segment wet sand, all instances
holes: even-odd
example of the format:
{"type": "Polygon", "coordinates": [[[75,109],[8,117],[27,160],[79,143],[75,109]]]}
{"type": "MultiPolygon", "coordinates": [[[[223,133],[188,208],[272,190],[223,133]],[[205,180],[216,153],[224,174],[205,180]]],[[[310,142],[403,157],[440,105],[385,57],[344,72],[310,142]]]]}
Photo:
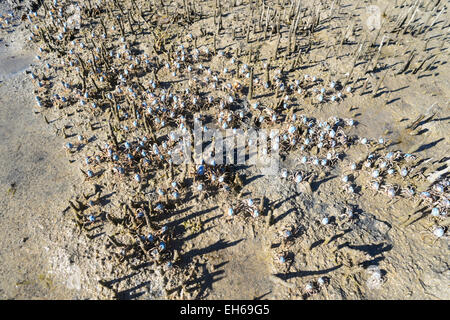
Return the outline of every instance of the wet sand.
{"type": "MultiPolygon", "coordinates": [[[[67,245],[59,241],[58,234],[62,233],[64,221],[63,211],[67,206],[67,200],[80,178],[69,163],[62,148],[63,141],[41,117],[33,112],[33,86],[26,72],[34,61],[35,53],[27,47],[25,37],[20,27],[16,27],[1,37],[0,52],[0,203],[0,299],[69,299],[78,297],[77,293],[52,274],[54,266],[50,261],[59,247],[67,245]]],[[[3,15],[7,10],[1,10],[3,15]]]]}
{"type": "MultiPolygon", "coordinates": [[[[111,260],[111,254],[102,233],[92,241],[77,232],[67,201],[93,190],[79,171],[82,156],[67,154],[62,147],[66,141],[55,133],[66,121],[57,111],[49,110],[47,114],[50,123],[46,124],[41,114],[34,114],[33,84],[25,71],[38,53],[25,45],[25,33],[17,29],[3,36],[0,53],[0,135],[2,142],[0,149],[0,190],[4,196],[0,197],[0,287],[3,299],[38,298],[44,299],[105,298],[141,299],[168,298],[163,289],[178,285],[180,274],[194,271],[188,281],[194,288],[180,297],[189,298],[252,299],[256,297],[271,299],[299,299],[305,285],[323,275],[330,281],[328,288],[309,298],[319,299],[449,299],[448,243],[446,239],[430,244],[423,241],[422,234],[429,224],[424,218],[406,228],[402,223],[411,213],[411,204],[403,200],[393,203],[381,194],[375,195],[365,188],[361,198],[348,198],[338,181],[343,168],[337,168],[312,184],[312,193],[300,191],[280,178],[261,177],[260,172],[251,168],[244,171],[247,178],[245,191],[253,197],[265,196],[275,203],[274,225],[268,229],[260,222],[224,221],[223,212],[228,199],[222,196],[199,203],[189,212],[189,203],[163,222],[178,229],[185,240],[180,246],[189,269],[166,275],[160,270],[145,269],[135,273],[127,267],[117,268],[111,260]],[[290,248],[296,256],[289,270],[276,262],[282,230],[298,225],[303,232],[290,248]],[[354,204],[359,217],[346,229],[320,227],[319,219],[325,215],[338,217],[345,203],[354,204]],[[367,288],[370,264],[382,269],[386,282],[375,288],[367,288]],[[203,228],[200,233],[188,227],[181,228],[182,222],[198,220],[203,228]],[[108,281],[115,293],[98,285],[98,280],[108,281]],[[349,244],[351,248],[341,253],[335,249],[349,244]],[[363,264],[364,268],[354,267],[353,261],[363,264]],[[285,282],[273,281],[273,273],[285,282]],[[334,240],[328,245],[322,245],[326,238],[334,240]]],[[[439,59],[437,71],[427,73],[419,82],[408,75],[400,77],[388,77],[381,88],[381,98],[373,99],[369,94],[361,96],[357,93],[350,95],[340,104],[318,109],[307,105],[301,110],[321,120],[336,115],[343,118],[354,117],[360,124],[351,132],[374,140],[383,135],[396,143],[392,148],[415,153],[424,158],[440,159],[449,153],[448,131],[449,65],[439,59]],[[405,134],[405,126],[422,113],[429,113],[432,105],[437,114],[433,121],[423,124],[418,135],[405,134]]],[[[358,159],[368,151],[366,147],[358,146],[349,151],[349,159],[358,159]]],[[[112,202],[104,206],[105,211],[117,211],[119,195],[112,195],[112,202]]],[[[401,55],[392,57],[388,46],[384,53],[391,64],[400,63],[401,55]]],[[[218,41],[218,47],[225,48],[232,42],[230,33],[218,41]]],[[[191,26],[197,34],[201,24],[213,23],[211,18],[191,26]]],[[[341,74],[349,70],[349,66],[334,61],[341,74]]],[[[73,137],[83,130],[75,126],[72,130],[73,137]]],[[[83,118],[76,115],[73,123],[82,123],[83,118]]],[[[319,67],[305,72],[320,74],[319,67]]],[[[370,79],[372,86],[379,80],[375,77],[370,79]]],[[[223,21],[229,26],[232,21],[229,17],[223,21]]],[[[328,36],[326,28],[319,36],[328,36]]],[[[357,182],[362,185],[367,182],[362,178],[357,182]]],[[[440,43],[431,43],[430,47],[435,48],[440,43]]],[[[263,54],[269,56],[270,46],[263,54]]]]}

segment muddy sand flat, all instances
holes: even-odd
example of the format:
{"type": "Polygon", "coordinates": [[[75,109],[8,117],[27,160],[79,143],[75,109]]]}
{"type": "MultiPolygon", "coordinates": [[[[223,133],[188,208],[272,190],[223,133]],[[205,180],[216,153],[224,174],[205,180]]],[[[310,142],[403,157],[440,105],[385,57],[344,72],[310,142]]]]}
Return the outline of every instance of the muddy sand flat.
{"type": "Polygon", "coordinates": [[[69,1],[49,2],[21,21],[24,12],[2,3],[2,16],[14,12],[9,24],[3,24],[0,39],[0,243],[0,293],[6,299],[450,299],[450,276],[448,248],[450,93],[448,54],[448,4],[437,1],[301,1],[254,1],[175,1],[170,4],[134,0],[75,5],[69,1]],[[280,170],[275,173],[254,165],[176,165],[169,162],[173,129],[194,127],[196,113],[209,128],[280,129],[280,170]],[[367,23],[376,15],[382,24],[367,23]],[[82,14],[81,26],[76,26],[77,14],[82,14]],[[50,11],[59,22],[51,22],[50,11]]]}

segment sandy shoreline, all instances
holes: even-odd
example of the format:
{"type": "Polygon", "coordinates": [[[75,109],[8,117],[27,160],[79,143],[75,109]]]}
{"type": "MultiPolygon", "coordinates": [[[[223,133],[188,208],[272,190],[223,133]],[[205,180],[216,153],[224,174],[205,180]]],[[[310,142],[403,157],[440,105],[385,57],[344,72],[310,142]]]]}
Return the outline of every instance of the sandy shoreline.
{"type": "MultiPolygon", "coordinates": [[[[44,122],[42,118],[33,112],[33,85],[25,71],[30,70],[30,64],[36,64],[35,54],[26,44],[25,32],[21,26],[15,26],[2,35],[0,45],[0,138],[2,142],[0,146],[0,219],[0,299],[72,299],[81,297],[76,290],[71,290],[58,277],[51,274],[54,267],[49,260],[61,248],[69,244],[62,239],[64,220],[63,210],[67,207],[67,199],[80,178],[69,163],[62,148],[63,140],[55,135],[54,131],[44,122]]],[[[6,14],[7,10],[2,9],[0,14],[6,14]]]]}
{"type": "MultiPolygon", "coordinates": [[[[30,33],[16,20],[16,25],[1,32],[0,53],[0,205],[0,299],[153,299],[157,298],[248,299],[259,297],[270,299],[299,299],[304,286],[322,276],[330,283],[312,299],[449,299],[448,239],[441,239],[431,245],[424,242],[422,235],[430,221],[425,219],[406,227],[403,222],[413,216],[410,203],[405,200],[392,201],[370,190],[361,176],[354,179],[361,185],[361,198],[347,197],[338,181],[346,168],[340,167],[315,177],[310,192],[288,183],[280,177],[264,177],[257,169],[249,168],[242,171],[246,177],[245,196],[270,198],[275,222],[270,228],[260,221],[230,220],[223,213],[230,200],[225,194],[199,202],[191,199],[166,216],[157,217],[177,235],[173,245],[182,255],[182,262],[174,272],[161,265],[138,268],[131,263],[117,264],[118,252],[105,237],[118,234],[105,218],[98,231],[80,233],[73,218],[73,210],[68,207],[68,200],[84,200],[103,180],[88,181],[79,169],[86,170],[82,155],[97,152],[93,146],[72,154],[65,152],[63,145],[80,134],[91,137],[94,145],[106,139],[105,119],[98,117],[100,130],[90,130],[86,124],[90,119],[75,107],[69,111],[50,108],[41,113],[36,111],[32,81],[28,72],[45,70],[43,64],[57,61],[51,53],[40,63],[34,58],[38,52],[25,40],[30,33]],[[300,232],[288,247],[294,257],[288,268],[275,260],[284,248],[282,233],[291,228],[300,232]],[[381,268],[385,282],[374,289],[367,286],[372,270],[370,266],[381,268]],[[356,220],[340,221],[342,209],[349,204],[355,207],[356,220]],[[329,229],[321,227],[319,221],[325,216],[335,217],[329,229]],[[63,126],[67,127],[68,139],[63,139],[61,132],[63,126]],[[176,289],[181,282],[183,290],[176,289]]],[[[449,140],[448,101],[450,90],[448,73],[450,66],[441,59],[436,69],[418,80],[409,73],[400,77],[387,77],[381,88],[381,98],[375,99],[369,95],[350,94],[340,104],[325,108],[301,109],[319,119],[328,119],[332,116],[357,119],[359,125],[349,130],[351,134],[376,139],[385,135],[393,143],[390,150],[398,149],[416,154],[422,158],[445,159],[450,149],[449,140]],[[434,120],[421,124],[421,131],[413,135],[406,133],[405,127],[419,115],[434,113],[434,120]]],[[[131,183],[110,183],[115,177],[106,171],[104,199],[100,212],[119,213],[125,200],[138,193],[131,183]]],[[[365,157],[368,149],[362,145],[349,149],[344,162],[365,157]]],[[[403,57],[394,53],[393,45],[382,51],[390,65],[396,65],[403,57]]],[[[230,34],[224,34],[217,46],[225,49],[232,42],[230,34]]],[[[201,24],[213,23],[210,19],[193,24],[192,28],[197,34],[201,24]]],[[[343,74],[349,69],[335,61],[336,68],[343,74]]],[[[151,198],[154,193],[149,186],[144,196],[151,198]]],[[[405,43],[420,45],[406,35],[405,43]]],[[[370,74],[371,83],[375,83],[380,75],[370,74]]],[[[432,43],[430,50],[436,50],[440,43],[432,43]]],[[[318,38],[329,36],[325,28],[318,38]]],[[[320,74],[320,66],[313,66],[315,73],[320,74]]],[[[63,71],[54,74],[59,81],[63,71]]],[[[8,12],[3,3],[0,12],[8,12]]],[[[224,23],[233,24],[229,16],[224,23]]],[[[362,89],[360,82],[355,90],[362,89]]]]}

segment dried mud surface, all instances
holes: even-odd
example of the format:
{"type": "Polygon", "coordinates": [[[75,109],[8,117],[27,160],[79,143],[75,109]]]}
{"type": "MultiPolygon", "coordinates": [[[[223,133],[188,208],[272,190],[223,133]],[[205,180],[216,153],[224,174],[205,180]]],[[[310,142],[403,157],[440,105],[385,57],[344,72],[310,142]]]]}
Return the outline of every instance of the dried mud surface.
{"type": "MultiPolygon", "coordinates": [[[[160,186],[167,187],[168,179],[161,168],[150,173],[144,186],[134,181],[133,174],[118,178],[110,166],[93,179],[86,178],[85,155],[94,158],[107,140],[112,145],[106,112],[88,113],[78,102],[61,107],[36,107],[35,94],[47,102],[59,87],[55,85],[42,94],[30,74],[52,76],[45,84],[66,81],[79,84],[79,78],[60,66],[61,58],[54,52],[39,53],[37,47],[45,47],[39,40],[27,41],[30,31],[17,17],[12,25],[0,30],[0,168],[0,296],[4,299],[293,299],[450,299],[449,243],[447,234],[437,240],[431,232],[436,225],[448,226],[448,217],[434,219],[425,204],[399,195],[393,199],[370,188],[370,171],[362,168],[350,175],[356,194],[350,194],[343,189],[342,177],[350,172],[352,162],[364,163],[369,153],[401,150],[426,160],[422,179],[410,180],[421,192],[428,185],[425,177],[448,164],[450,123],[449,119],[448,6],[442,4],[443,13],[425,36],[413,36],[408,31],[382,47],[378,67],[363,76],[365,57],[355,66],[351,83],[352,91],[336,102],[317,103],[315,94],[304,97],[293,92],[289,101],[296,114],[325,121],[335,116],[341,119],[354,119],[356,125],[344,129],[348,136],[365,137],[375,142],[381,136],[389,142],[381,149],[356,143],[342,150],[344,156],[333,166],[325,169],[299,163],[302,155],[298,150],[288,153],[282,165],[294,173],[299,171],[311,176],[309,183],[295,183],[280,176],[266,175],[254,165],[238,169],[244,185],[237,194],[220,191],[199,199],[189,187],[176,207],[150,218],[160,227],[165,225],[171,233],[167,247],[153,263],[139,255],[120,263],[121,251],[106,238],[111,235],[124,243],[131,242],[106,216],[123,217],[123,204],[144,199],[156,204],[159,200],[155,191],[160,186]],[[97,185],[103,185],[100,203],[89,207],[83,217],[93,214],[99,217],[94,225],[80,228],[68,201],[86,203],[96,197],[97,185]],[[240,212],[231,217],[227,215],[227,209],[250,198],[257,200],[263,198],[264,206],[258,219],[240,212]],[[412,47],[419,53],[409,70],[397,76],[393,70],[403,65],[412,47]],[[411,72],[430,54],[438,54],[433,65],[419,76],[411,72]],[[76,146],[78,134],[85,139],[76,152],[68,152],[63,149],[67,140],[76,146]],[[421,115],[425,115],[418,128],[411,133],[406,128],[421,115]],[[374,97],[371,92],[383,76],[383,81],[374,97]],[[354,216],[349,218],[343,214],[351,206],[354,216]],[[270,227],[266,222],[269,211],[274,215],[270,227]],[[366,78],[368,82],[365,94],[360,95],[366,78]],[[49,71],[45,63],[58,67],[49,71]],[[330,220],[325,226],[321,221],[326,217],[330,220]],[[36,55],[42,55],[42,61],[35,60],[36,55]]],[[[353,55],[364,33],[371,40],[378,30],[367,30],[364,19],[369,3],[385,9],[388,1],[340,1],[340,11],[333,11],[334,19],[327,19],[331,9],[323,4],[320,23],[312,34],[312,48],[286,77],[289,84],[307,74],[320,78],[319,89],[338,79],[345,81],[345,74],[352,69],[353,55]],[[342,48],[328,49],[353,21],[357,27],[342,48]]],[[[231,1],[223,1],[223,30],[217,38],[216,48],[234,56],[237,47],[241,48],[240,62],[247,63],[248,47],[256,52],[255,77],[264,78],[263,66],[273,54],[277,41],[275,34],[261,43],[262,32],[251,32],[248,44],[243,29],[251,16],[248,1],[237,1],[236,7],[230,7],[231,1]],[[232,34],[232,27],[236,28],[236,40],[232,34]]],[[[198,47],[213,50],[214,20],[214,1],[199,1],[196,10],[203,10],[203,18],[184,25],[182,1],[175,1],[179,6],[179,21],[170,26],[166,47],[183,43],[187,49],[193,45],[186,35],[195,34],[198,47]],[[206,36],[200,36],[203,28],[208,31],[206,36]]],[[[247,102],[248,78],[239,77],[244,90],[236,95],[239,105],[259,104],[270,107],[275,103],[274,90],[256,86],[253,100],[247,102]]],[[[185,69],[175,76],[162,67],[157,76],[173,92],[181,92],[192,85],[185,69]]],[[[236,70],[229,58],[214,55],[200,62],[230,82],[236,73],[223,75],[223,67],[236,70]]],[[[284,26],[277,59],[272,63],[271,76],[281,67],[286,51],[289,27],[284,26]]],[[[154,37],[143,33],[132,48],[152,56],[154,37]]],[[[167,24],[167,16],[162,8],[149,21],[167,24]]],[[[208,86],[205,90],[217,100],[227,96],[225,89],[214,91],[208,86]]],[[[115,38],[107,45],[121,51],[120,33],[116,30],[115,38]]],[[[299,46],[305,51],[308,37],[302,34],[298,39],[299,46]]],[[[406,1],[404,10],[397,9],[387,15],[405,11],[416,1],[406,1]]],[[[294,51],[287,59],[285,70],[297,56],[294,51]]],[[[152,76],[150,71],[141,77],[146,86],[152,76]]],[[[133,6],[130,1],[120,1],[127,11],[133,6]]],[[[391,183],[401,185],[407,180],[397,177],[391,183]]],[[[221,111],[217,108],[208,112],[213,119],[221,111]]],[[[425,14],[413,22],[420,28],[425,14]]],[[[2,14],[12,8],[3,3],[2,14]]],[[[131,119],[120,120],[131,128],[131,119]]],[[[313,7],[313,1],[306,1],[305,8],[313,7]]],[[[160,60],[165,61],[166,53],[160,53],[160,60]]],[[[109,29],[114,22],[105,19],[109,29]]],[[[86,38],[79,36],[77,46],[86,38]]],[[[420,1],[422,10],[428,1],[420,1]]],[[[161,137],[168,133],[161,128],[161,137]]]]}

